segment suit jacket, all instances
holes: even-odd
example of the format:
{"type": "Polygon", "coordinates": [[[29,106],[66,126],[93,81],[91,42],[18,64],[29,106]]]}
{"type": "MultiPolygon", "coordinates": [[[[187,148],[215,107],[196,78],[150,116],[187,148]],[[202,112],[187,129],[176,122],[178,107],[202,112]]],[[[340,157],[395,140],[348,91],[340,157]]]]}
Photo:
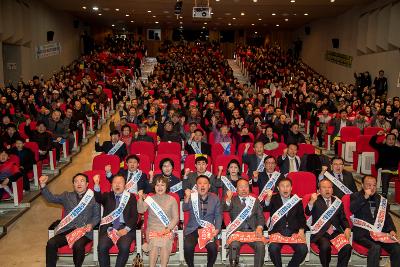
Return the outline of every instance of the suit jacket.
{"type": "MultiPolygon", "coordinates": [[[[184,191],[187,189],[192,189],[196,184],[196,180],[198,176],[199,176],[197,172],[191,172],[190,174],[189,172],[187,179],[183,179],[182,183],[183,191],[184,191]]],[[[210,187],[210,192],[217,194],[218,194],[218,191],[216,185],[216,178],[214,174],[212,174],[209,179],[210,181],[211,189],[210,187]]]]}
{"type": "MultiPolygon", "coordinates": [[[[85,209],[71,222],[57,233],[62,233],[66,231],[71,229],[75,229],[90,224],[94,227],[100,222],[100,206],[93,197],[85,209]]],[[[52,194],[48,189],[46,185],[41,191],[43,196],[48,202],[53,203],[60,204],[64,207],[65,215],[69,214],[79,203],[78,194],[75,192],[64,192],[58,195],[52,194]]],[[[90,239],[93,239],[93,231],[88,232],[84,235],[90,239]]]]}
{"type": "MultiPolygon", "coordinates": [[[[340,118],[336,118],[330,121],[330,123],[331,126],[334,126],[333,136],[335,137],[336,136],[340,133],[341,120],[340,118]]],[[[346,122],[346,126],[351,126],[352,124],[352,122],[351,121],[347,119],[346,122]]]]}
{"type": "MultiPolygon", "coordinates": [[[[248,218],[238,227],[236,231],[243,231],[245,222],[247,222],[248,225],[251,229],[251,231],[255,231],[258,226],[260,226],[264,227],[265,223],[265,219],[263,214],[263,210],[257,197],[252,210],[248,218]]],[[[236,219],[236,218],[245,207],[242,203],[239,196],[237,195],[231,199],[231,201],[230,205],[227,205],[226,201],[224,201],[223,206],[223,210],[229,212],[231,220],[231,222],[236,219]]]]}
{"type": "MultiPolygon", "coordinates": [[[[342,175],[343,175],[343,179],[342,183],[353,192],[357,192],[357,187],[354,179],[352,173],[345,170],[343,170],[342,175]]],[[[335,185],[333,185],[333,195],[338,196],[336,197],[342,198],[345,194],[335,185]]],[[[329,171],[330,174],[334,176],[335,176],[333,172],[329,171]]]]}
{"type": "Polygon", "coordinates": [[[251,178],[253,177],[253,171],[256,171],[262,158],[263,157],[259,158],[256,154],[243,154],[242,157],[243,164],[244,163],[248,165],[248,177],[251,178]]]}
{"type": "MultiPolygon", "coordinates": [[[[152,190],[147,178],[147,176],[146,174],[142,172],[142,174],[138,182],[137,183],[137,191],[143,190],[143,192],[147,194],[151,192],[152,190]]],[[[124,169],[121,169],[119,173],[123,175],[127,183],[129,177],[129,175],[128,177],[129,171],[124,169]]],[[[109,179],[111,178],[106,177],[109,179]]],[[[132,178],[133,180],[133,177],[132,178]]]]}
{"type": "MultiPolygon", "coordinates": [[[[259,191],[260,194],[262,190],[269,180],[270,179],[268,174],[265,171],[260,173],[259,174],[257,182],[253,182],[258,185],[259,191]]],[[[284,178],[284,175],[282,174],[279,175],[277,182],[276,180],[275,187],[273,189],[274,192],[277,192],[277,186],[280,180],[284,178]]]]}
{"type": "MultiPolygon", "coordinates": [[[[273,228],[270,232],[270,234],[279,232],[282,233],[286,227],[289,228],[292,233],[297,233],[301,229],[306,229],[306,220],[301,200],[284,216],[280,220],[276,222],[273,228]]],[[[271,217],[279,208],[283,206],[283,203],[280,194],[274,194],[271,199],[269,205],[266,206],[266,210],[270,212],[271,217]]]]}
{"type": "MultiPolygon", "coordinates": [[[[123,212],[123,216],[126,227],[130,227],[131,231],[135,231],[137,224],[138,219],[137,204],[136,198],[134,194],[131,194],[128,202],[123,212]]],[[[96,203],[97,202],[102,205],[104,209],[103,216],[104,217],[108,215],[117,208],[116,203],[115,195],[113,191],[109,192],[102,193],[100,192],[94,191],[96,203]]],[[[112,227],[112,223],[111,223],[100,226],[100,233],[106,233],[108,228],[108,227],[112,227]]]]}
{"type": "MultiPolygon", "coordinates": [[[[355,218],[361,219],[369,223],[374,224],[378,210],[380,202],[380,195],[376,194],[372,197],[375,202],[375,209],[374,216],[372,216],[369,203],[367,199],[365,199],[364,194],[364,190],[362,190],[351,194],[350,199],[350,209],[353,214],[355,218]]],[[[384,225],[382,231],[388,233],[391,231],[396,231],[396,228],[389,213],[390,208],[388,204],[384,225]]],[[[353,229],[354,239],[358,240],[364,237],[370,238],[370,235],[368,231],[363,229],[359,227],[353,226],[352,231],[353,229]]]]}
{"type": "MultiPolygon", "coordinates": [[[[114,146],[111,141],[104,141],[102,145],[98,144],[100,143],[95,142],[95,151],[97,152],[101,152],[108,153],[114,146]]],[[[116,155],[120,158],[121,163],[123,160],[124,162],[124,160],[128,153],[127,154],[127,149],[125,143],[113,154],[116,155]]]]}
{"type": "MultiPolygon", "coordinates": [[[[328,222],[323,226],[319,232],[314,235],[311,235],[311,242],[315,242],[321,238],[328,229],[329,229],[330,225],[333,225],[337,232],[343,233],[345,229],[350,227],[349,223],[344,212],[343,204],[341,204],[339,208],[328,222]]],[[[312,215],[312,226],[317,221],[328,208],[325,199],[320,195],[319,195],[313,206],[311,211],[308,204],[305,209],[305,214],[309,216],[312,215]]],[[[331,204],[336,200],[332,195],[331,200],[331,204]]]]}
{"type": "MultiPolygon", "coordinates": [[[[282,155],[278,157],[277,161],[277,165],[279,166],[281,174],[285,175],[285,176],[289,173],[290,165],[290,161],[288,156],[287,155],[284,159],[282,155]]],[[[300,167],[301,161],[299,157],[297,156],[296,155],[295,159],[297,170],[298,171],[300,171],[300,167]]]]}
{"type": "MultiPolygon", "coordinates": [[[[203,216],[200,209],[200,219],[207,221],[213,224],[215,228],[221,230],[222,220],[222,211],[219,198],[216,194],[208,192],[208,198],[207,211],[205,216],[203,216]]],[[[191,201],[191,198],[188,203],[184,202],[182,207],[184,211],[188,211],[190,216],[189,215],[189,220],[184,230],[184,235],[188,235],[197,230],[201,226],[197,222],[194,213],[191,201]]],[[[199,209],[202,208],[199,203],[199,209]]],[[[199,197],[199,201],[200,203],[200,195],[199,197]]]]}
{"type": "MultiPolygon", "coordinates": [[[[211,145],[208,144],[204,142],[201,142],[200,147],[200,151],[201,149],[202,154],[207,154],[205,155],[211,156],[211,145]]],[[[192,147],[192,146],[188,144],[190,143],[186,143],[185,148],[185,149],[188,153],[189,154],[196,154],[196,153],[192,147]]]]}

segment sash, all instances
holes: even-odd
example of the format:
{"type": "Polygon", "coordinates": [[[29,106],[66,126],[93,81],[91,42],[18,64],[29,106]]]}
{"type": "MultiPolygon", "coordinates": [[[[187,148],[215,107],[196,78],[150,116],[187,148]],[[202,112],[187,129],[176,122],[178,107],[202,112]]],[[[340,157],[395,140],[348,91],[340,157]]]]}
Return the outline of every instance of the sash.
{"type": "Polygon", "coordinates": [[[227,240],[227,245],[229,245],[234,241],[238,241],[242,243],[259,242],[263,242],[264,244],[268,243],[268,241],[265,236],[259,237],[257,237],[255,232],[244,232],[238,231],[229,236],[229,237],[227,240]]]}
{"type": "Polygon", "coordinates": [[[269,242],[272,243],[277,243],[296,244],[305,244],[306,242],[306,240],[301,237],[300,236],[298,233],[294,233],[292,236],[288,237],[284,236],[279,233],[274,233],[269,236],[269,242]]]}
{"type": "MultiPolygon", "coordinates": [[[[127,182],[125,186],[125,189],[131,193],[136,193],[134,189],[134,185],[137,184],[140,179],[142,175],[142,171],[141,170],[137,170],[135,174],[133,175],[132,179],[127,182]]],[[[137,192],[137,187],[136,190],[137,192]]]]}
{"type": "Polygon", "coordinates": [[[325,211],[318,219],[310,228],[312,234],[315,234],[319,232],[325,224],[329,221],[339,208],[342,202],[341,200],[336,197],[335,201],[331,204],[329,208],[325,210],[325,211]]]}
{"type": "Polygon", "coordinates": [[[347,239],[344,234],[339,234],[334,238],[329,241],[333,244],[332,245],[338,250],[336,251],[340,251],[345,245],[350,244],[348,240],[347,239]]]}
{"type": "Polygon", "coordinates": [[[130,198],[130,194],[129,192],[125,190],[122,195],[118,207],[111,212],[111,213],[101,219],[100,226],[103,225],[111,223],[115,220],[119,218],[122,214],[130,198]]]}
{"type": "Polygon", "coordinates": [[[198,194],[197,192],[193,192],[192,194],[191,192],[191,201],[196,221],[202,228],[198,230],[198,240],[199,248],[201,249],[205,247],[208,243],[212,241],[214,237],[212,234],[215,229],[215,226],[209,222],[200,219],[198,198],[198,194]]]}
{"type": "Polygon", "coordinates": [[[86,226],[78,228],[66,235],[66,237],[68,244],[69,248],[72,248],[75,242],[85,235],[86,233],[87,231],[88,233],[86,226]]]}
{"type": "Polygon", "coordinates": [[[351,221],[352,221],[353,225],[364,229],[368,231],[373,232],[381,233],[384,225],[386,215],[387,203],[387,199],[381,196],[381,200],[379,206],[379,207],[375,221],[373,225],[361,219],[355,218],[354,215],[350,217],[351,221]]]}
{"type": "Polygon", "coordinates": [[[371,230],[370,234],[371,238],[376,241],[384,243],[399,243],[399,239],[398,241],[396,237],[394,237],[390,236],[388,233],[376,232],[372,232],[371,230]]]}
{"type": "Polygon", "coordinates": [[[94,196],[94,192],[90,189],[88,189],[83,197],[76,207],[71,211],[70,211],[68,215],[63,218],[57,226],[54,231],[56,233],[66,226],[79,216],[85,208],[86,208],[93,197],[94,196]]]}
{"type": "Polygon", "coordinates": [[[191,201],[195,217],[196,220],[199,225],[203,228],[208,227],[206,226],[212,225],[210,222],[206,221],[200,219],[199,207],[198,194],[197,192],[193,192],[192,194],[191,192],[191,201]]]}
{"type": "Polygon", "coordinates": [[[119,140],[109,151],[107,154],[108,155],[114,155],[118,150],[124,143],[123,141],[119,140]]]}
{"type": "Polygon", "coordinates": [[[164,226],[166,227],[170,224],[170,220],[160,206],[154,200],[151,196],[147,196],[145,200],[144,201],[148,204],[152,211],[156,214],[157,218],[161,221],[164,226]]]}
{"type": "Polygon", "coordinates": [[[173,237],[173,233],[171,232],[167,233],[169,234],[164,234],[161,232],[153,231],[149,231],[149,240],[153,239],[154,238],[165,238],[172,239],[173,237]]]}
{"type": "Polygon", "coordinates": [[[178,183],[171,187],[170,188],[170,192],[175,193],[181,190],[182,190],[182,181],[178,183]]]}
{"type": "Polygon", "coordinates": [[[249,196],[247,197],[248,201],[247,200],[246,204],[245,208],[243,208],[239,215],[235,218],[235,220],[230,223],[226,228],[227,230],[226,234],[227,238],[251,215],[251,212],[254,206],[256,200],[257,199],[251,196],[249,196]]]}
{"type": "Polygon", "coordinates": [[[226,176],[221,176],[221,178],[220,176],[221,180],[224,184],[226,188],[230,191],[234,193],[236,193],[236,189],[231,182],[226,176]]]}
{"type": "Polygon", "coordinates": [[[265,159],[267,155],[265,154],[263,154],[263,156],[256,170],[257,171],[259,172],[263,172],[265,167],[264,164],[264,159],[265,159]]]}
{"type": "Polygon", "coordinates": [[[326,171],[324,174],[325,177],[327,178],[336,186],[345,194],[352,194],[353,192],[348,188],[338,179],[334,176],[328,172],[326,171]]]}
{"type": "Polygon", "coordinates": [[[275,171],[272,175],[271,177],[265,185],[258,197],[259,200],[262,201],[266,195],[267,191],[268,190],[272,190],[281,174],[280,172],[275,171]]]}
{"type": "Polygon", "coordinates": [[[276,222],[277,222],[291,210],[301,199],[295,194],[280,208],[270,217],[269,222],[269,226],[268,231],[271,231],[273,228],[276,222]]]}
{"type": "Polygon", "coordinates": [[[191,143],[191,147],[192,147],[196,155],[197,154],[202,154],[200,147],[195,144],[197,143],[192,141],[191,143]]]}
{"type": "Polygon", "coordinates": [[[219,144],[221,144],[224,150],[223,154],[226,155],[230,155],[231,151],[231,143],[229,142],[222,142],[219,144]]]}

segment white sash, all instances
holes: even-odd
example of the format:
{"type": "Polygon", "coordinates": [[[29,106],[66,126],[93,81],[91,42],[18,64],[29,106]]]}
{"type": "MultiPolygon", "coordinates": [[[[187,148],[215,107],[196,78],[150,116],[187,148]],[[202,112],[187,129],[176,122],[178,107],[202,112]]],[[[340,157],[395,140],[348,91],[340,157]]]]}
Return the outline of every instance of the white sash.
{"type": "Polygon", "coordinates": [[[280,172],[275,171],[272,175],[272,176],[265,185],[261,192],[260,193],[258,197],[258,198],[261,202],[262,200],[265,196],[267,192],[267,190],[272,190],[281,174],[280,172]]]}
{"type": "Polygon", "coordinates": [[[264,161],[267,155],[265,154],[264,154],[256,170],[256,171],[261,172],[263,172],[265,167],[264,165],[264,161]]]}
{"type": "Polygon", "coordinates": [[[192,141],[191,143],[191,147],[192,147],[196,155],[197,154],[202,154],[200,146],[197,146],[196,142],[192,141]]]}
{"type": "Polygon", "coordinates": [[[221,176],[220,178],[221,180],[224,184],[228,190],[234,193],[236,193],[236,189],[231,182],[226,176],[221,176]]]}
{"type": "Polygon", "coordinates": [[[125,190],[122,195],[118,207],[115,209],[109,214],[101,219],[100,225],[108,224],[119,218],[122,214],[130,198],[130,194],[129,192],[125,190]]]}
{"type": "Polygon", "coordinates": [[[136,192],[134,189],[134,185],[138,185],[137,184],[140,179],[142,175],[142,171],[141,170],[137,170],[135,174],[133,175],[132,179],[127,182],[125,186],[125,189],[131,193],[137,193],[137,186],[136,188],[136,192]]]}
{"type": "Polygon", "coordinates": [[[171,187],[170,188],[170,192],[175,193],[181,190],[182,190],[182,181],[178,183],[171,187]]]}
{"type": "Polygon", "coordinates": [[[345,194],[352,194],[353,192],[348,188],[338,179],[327,171],[326,170],[324,176],[327,178],[336,186],[345,194]]]}
{"type": "Polygon", "coordinates": [[[198,192],[195,192],[191,193],[191,201],[195,217],[198,224],[203,228],[204,228],[208,227],[211,223],[207,221],[203,220],[200,219],[199,207],[198,192]]]}
{"type": "Polygon", "coordinates": [[[342,202],[339,198],[335,197],[336,198],[335,200],[330,206],[318,219],[315,223],[315,224],[310,227],[311,233],[314,234],[318,233],[327,222],[329,221],[339,208],[342,202]]]}
{"type": "Polygon", "coordinates": [[[170,223],[170,220],[160,206],[154,200],[151,196],[146,196],[148,197],[144,200],[149,206],[159,219],[163,224],[166,228],[170,223]]]}
{"type": "Polygon", "coordinates": [[[114,155],[118,150],[124,143],[123,141],[119,140],[109,151],[107,154],[108,155],[114,155]]]}
{"type": "Polygon", "coordinates": [[[76,207],[67,214],[60,222],[57,226],[54,231],[56,233],[66,226],[79,216],[82,212],[87,207],[89,203],[92,199],[94,195],[94,192],[90,189],[88,189],[76,207]]]}
{"type": "Polygon", "coordinates": [[[381,196],[379,207],[375,221],[373,225],[361,219],[355,218],[354,215],[350,217],[353,224],[353,225],[364,229],[369,231],[378,232],[382,232],[382,231],[384,224],[386,215],[387,203],[387,199],[381,196]]]}
{"type": "Polygon", "coordinates": [[[246,205],[245,207],[235,219],[236,220],[232,221],[227,227],[226,230],[227,232],[226,233],[227,239],[251,214],[253,208],[256,200],[257,199],[251,196],[248,196],[247,198],[246,205]]]}
{"type": "Polygon", "coordinates": [[[271,231],[273,228],[276,222],[277,222],[291,210],[301,199],[295,194],[280,208],[270,217],[269,222],[269,226],[268,231],[271,231]]]}
{"type": "Polygon", "coordinates": [[[223,142],[219,143],[221,144],[224,150],[223,155],[230,155],[231,151],[231,143],[229,142],[223,142]]]}

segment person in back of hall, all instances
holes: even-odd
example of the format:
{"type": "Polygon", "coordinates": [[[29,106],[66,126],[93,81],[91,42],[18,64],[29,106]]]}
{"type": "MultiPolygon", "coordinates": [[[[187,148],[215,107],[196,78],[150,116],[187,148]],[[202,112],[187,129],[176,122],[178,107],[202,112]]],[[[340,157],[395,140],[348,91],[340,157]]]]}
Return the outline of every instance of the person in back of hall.
{"type": "Polygon", "coordinates": [[[286,143],[287,145],[292,143],[297,144],[306,143],[305,137],[304,136],[299,130],[299,125],[297,122],[293,122],[295,123],[292,123],[290,128],[286,134],[284,134],[285,145],[286,143]]]}
{"type": "Polygon", "coordinates": [[[164,142],[176,142],[180,144],[181,144],[182,140],[181,133],[176,130],[177,129],[172,126],[174,126],[172,121],[169,120],[165,122],[164,126],[164,130],[160,132],[161,134],[161,141],[164,142]]]}
{"type": "Polygon", "coordinates": [[[288,173],[292,172],[296,172],[300,170],[300,166],[301,162],[299,157],[297,156],[298,146],[297,144],[289,144],[287,148],[284,149],[283,154],[277,158],[277,163],[279,167],[281,173],[286,176],[288,173]]]}
{"type": "Polygon", "coordinates": [[[31,142],[35,142],[38,144],[39,150],[39,159],[42,160],[47,158],[48,152],[52,149],[53,145],[51,139],[52,141],[52,135],[48,132],[46,130],[46,126],[44,122],[40,121],[39,120],[36,124],[36,130],[32,131],[30,127],[31,120],[27,118],[26,123],[24,130],[27,135],[28,135],[29,139],[31,142]]]}
{"type": "Polygon", "coordinates": [[[145,124],[139,124],[138,130],[139,131],[135,132],[135,136],[132,141],[133,142],[143,141],[147,142],[154,143],[154,139],[149,135],[147,133],[147,125],[145,124]]]}
{"type": "Polygon", "coordinates": [[[3,148],[9,150],[10,150],[15,143],[17,139],[21,138],[19,133],[17,131],[17,126],[13,123],[9,123],[6,128],[6,130],[3,134],[0,139],[0,143],[3,148]]]}
{"type": "Polygon", "coordinates": [[[382,196],[386,198],[388,194],[390,180],[393,176],[397,176],[399,162],[400,160],[400,147],[396,147],[396,136],[391,133],[387,134],[384,143],[377,143],[377,138],[384,135],[384,131],[379,131],[376,135],[371,138],[369,144],[370,146],[378,151],[378,160],[376,164],[376,169],[382,169],[381,175],[382,183],[382,196]]]}
{"type": "Polygon", "coordinates": [[[110,132],[111,141],[104,141],[102,145],[100,145],[99,140],[99,135],[96,136],[95,145],[95,151],[98,152],[103,152],[108,154],[109,155],[116,155],[119,157],[121,162],[124,161],[125,157],[128,155],[126,146],[124,142],[120,140],[120,132],[116,130],[110,132]]]}
{"type": "Polygon", "coordinates": [[[267,156],[264,152],[264,145],[262,141],[258,140],[254,143],[254,150],[255,154],[248,154],[248,151],[250,147],[250,143],[246,143],[245,146],[244,152],[242,156],[242,162],[248,165],[248,175],[249,179],[253,178],[253,175],[255,171],[262,172],[264,169],[264,160],[267,156]]]}
{"type": "Polygon", "coordinates": [[[200,129],[196,129],[191,135],[190,139],[188,141],[185,146],[185,150],[187,151],[189,155],[192,154],[204,154],[210,156],[211,156],[211,146],[208,144],[202,141],[203,137],[203,131],[200,129]]]}
{"type": "Polygon", "coordinates": [[[277,140],[274,136],[273,129],[271,126],[268,126],[264,131],[264,128],[260,135],[259,134],[256,140],[259,141],[263,142],[264,145],[270,143],[277,142],[277,140]]]}
{"type": "Polygon", "coordinates": [[[379,74],[376,78],[375,76],[374,83],[373,81],[376,90],[376,94],[378,97],[385,96],[386,96],[388,89],[388,84],[387,79],[388,78],[384,77],[384,71],[380,69],[379,74]]]}

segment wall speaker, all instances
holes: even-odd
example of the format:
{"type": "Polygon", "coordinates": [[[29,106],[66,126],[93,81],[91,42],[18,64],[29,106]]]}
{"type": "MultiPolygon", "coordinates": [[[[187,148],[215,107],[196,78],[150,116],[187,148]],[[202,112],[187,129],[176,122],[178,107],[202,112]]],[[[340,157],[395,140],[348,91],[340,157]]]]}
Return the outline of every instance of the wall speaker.
{"type": "Polygon", "coordinates": [[[48,31],[47,34],[47,40],[48,42],[53,41],[54,35],[54,31],[48,31]]]}
{"type": "Polygon", "coordinates": [[[338,47],[339,49],[339,39],[337,38],[333,38],[332,41],[332,47],[337,49],[338,47]]]}
{"type": "Polygon", "coordinates": [[[305,33],[306,35],[310,35],[311,31],[311,30],[310,26],[305,26],[305,33]]]}

